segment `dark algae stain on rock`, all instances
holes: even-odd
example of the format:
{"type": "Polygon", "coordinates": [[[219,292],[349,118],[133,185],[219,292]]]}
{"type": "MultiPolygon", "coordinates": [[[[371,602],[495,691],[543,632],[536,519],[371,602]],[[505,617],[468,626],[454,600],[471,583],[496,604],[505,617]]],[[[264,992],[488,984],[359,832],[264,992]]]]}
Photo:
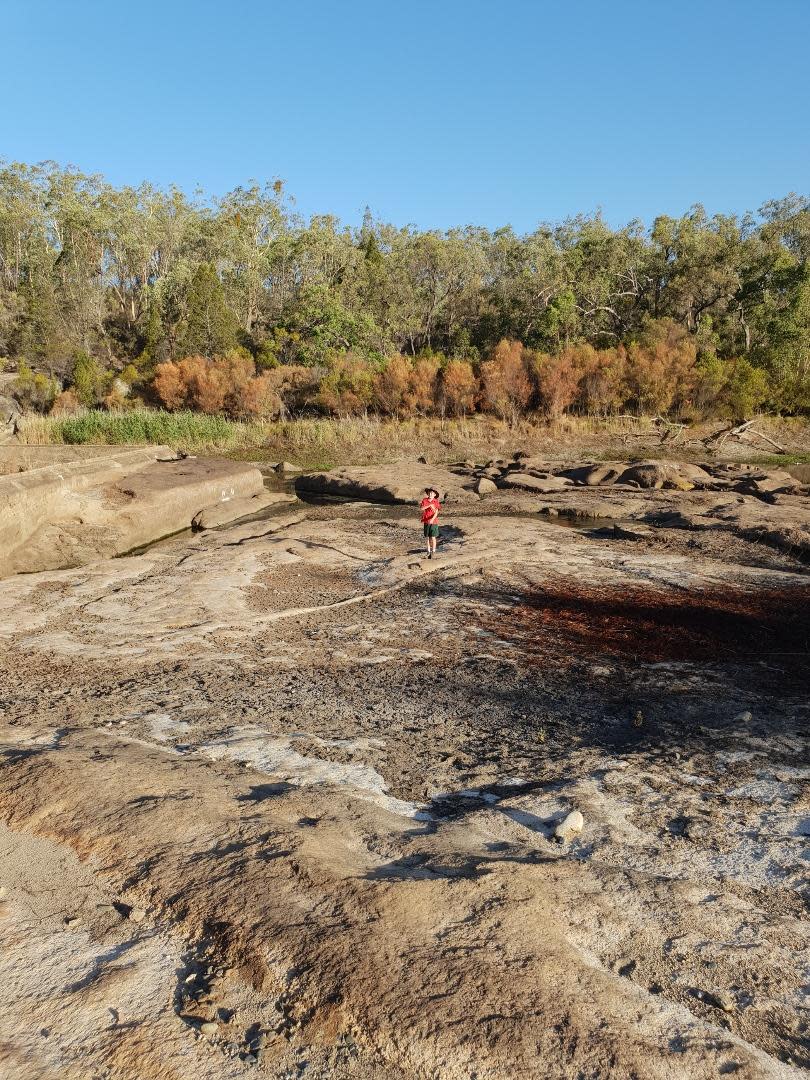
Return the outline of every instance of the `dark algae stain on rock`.
{"type": "Polygon", "coordinates": [[[586,584],[571,580],[554,581],[528,591],[507,614],[500,613],[497,625],[499,635],[515,638],[527,658],[553,656],[560,660],[588,655],[608,655],[650,662],[725,659],[758,659],[779,654],[789,667],[802,668],[810,656],[810,587],[778,588],[760,592],[727,587],[692,591],[626,585],[619,587],[586,584]]]}

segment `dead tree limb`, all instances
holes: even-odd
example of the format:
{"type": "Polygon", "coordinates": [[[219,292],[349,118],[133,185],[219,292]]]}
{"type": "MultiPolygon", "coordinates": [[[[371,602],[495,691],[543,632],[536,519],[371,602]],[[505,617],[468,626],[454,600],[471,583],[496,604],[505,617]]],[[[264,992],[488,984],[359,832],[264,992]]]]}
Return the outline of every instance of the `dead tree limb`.
{"type": "Polygon", "coordinates": [[[726,440],[730,438],[740,441],[750,440],[752,436],[760,439],[774,447],[778,453],[785,454],[785,449],[774,440],[760,432],[753,429],[756,420],[752,419],[719,430],[702,441],[707,450],[717,450],[721,449],[726,440]]]}

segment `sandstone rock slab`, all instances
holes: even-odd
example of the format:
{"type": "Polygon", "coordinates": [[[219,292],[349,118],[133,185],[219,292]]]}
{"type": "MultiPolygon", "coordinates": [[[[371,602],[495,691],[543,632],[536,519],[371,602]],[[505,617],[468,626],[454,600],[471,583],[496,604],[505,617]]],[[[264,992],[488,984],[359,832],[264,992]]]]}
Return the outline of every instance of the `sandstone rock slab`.
{"type": "Polygon", "coordinates": [[[254,467],[219,459],[193,458],[161,461],[168,448],[142,448],[138,451],[118,452],[109,457],[78,463],[75,467],[53,466],[14,476],[0,477],[1,539],[9,539],[0,549],[0,575],[76,566],[126,552],[192,526],[192,520],[204,507],[264,493],[262,474],[254,467]]]}
{"type": "Polygon", "coordinates": [[[544,494],[567,490],[573,486],[573,482],[569,478],[558,476],[551,476],[541,477],[529,472],[518,471],[509,473],[501,478],[498,485],[503,488],[524,490],[544,494]]]}
{"type": "Polygon", "coordinates": [[[273,505],[280,505],[298,502],[295,495],[284,492],[272,492],[266,491],[252,497],[226,500],[204,509],[192,518],[192,527],[199,530],[215,528],[257,513],[273,505]]]}
{"type": "Polygon", "coordinates": [[[418,504],[427,486],[433,486],[439,491],[442,502],[460,503],[478,501],[478,494],[464,486],[468,479],[441,467],[426,466],[417,462],[400,462],[393,465],[361,467],[343,467],[329,471],[302,475],[296,481],[296,491],[339,496],[373,502],[418,504]]]}

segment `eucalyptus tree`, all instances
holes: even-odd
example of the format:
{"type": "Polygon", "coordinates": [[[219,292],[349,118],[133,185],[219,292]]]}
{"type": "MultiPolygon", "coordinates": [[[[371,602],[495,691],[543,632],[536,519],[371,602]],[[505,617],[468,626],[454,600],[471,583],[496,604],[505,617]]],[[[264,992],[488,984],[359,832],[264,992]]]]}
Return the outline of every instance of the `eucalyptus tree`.
{"type": "Polygon", "coordinates": [[[549,348],[559,326],[550,309],[556,298],[566,291],[567,285],[562,255],[550,227],[542,226],[529,235],[521,237],[510,227],[502,228],[484,238],[486,269],[480,300],[479,341],[482,349],[488,349],[504,338],[517,338],[532,347],[549,348]]]}
{"type": "Polygon", "coordinates": [[[53,288],[53,268],[57,253],[54,249],[47,204],[47,172],[45,166],[31,166],[19,163],[7,163],[0,168],[0,348],[6,354],[26,355],[33,360],[51,364],[58,349],[58,310],[53,288]]]}
{"type": "Polygon", "coordinates": [[[278,181],[261,187],[237,188],[216,202],[214,211],[215,255],[227,301],[245,335],[254,335],[266,307],[266,295],[276,282],[279,257],[286,252],[286,245],[279,242],[286,239],[288,225],[282,185],[278,181]]]}
{"type": "Polygon", "coordinates": [[[614,345],[638,329],[647,310],[647,300],[651,285],[643,226],[640,221],[633,221],[620,230],[613,231],[599,214],[593,217],[579,216],[564,222],[554,230],[554,239],[563,254],[567,291],[574,297],[582,338],[598,345],[614,345]]]}
{"type": "Polygon", "coordinates": [[[697,205],[679,219],[663,216],[656,218],[651,233],[651,264],[655,276],[653,314],[656,318],[670,316],[694,334],[706,333],[706,344],[720,344],[716,335],[709,339],[714,326],[739,316],[741,298],[743,294],[746,241],[753,228],[753,221],[747,217],[741,221],[736,216],[716,215],[710,219],[702,206],[697,205]]]}
{"type": "Polygon", "coordinates": [[[473,326],[477,316],[478,299],[486,274],[486,259],[479,232],[472,228],[441,233],[435,231],[419,232],[413,229],[402,229],[391,235],[391,248],[387,257],[388,283],[396,302],[388,311],[389,329],[397,349],[414,355],[421,350],[442,349],[449,345],[462,320],[473,326]]]}

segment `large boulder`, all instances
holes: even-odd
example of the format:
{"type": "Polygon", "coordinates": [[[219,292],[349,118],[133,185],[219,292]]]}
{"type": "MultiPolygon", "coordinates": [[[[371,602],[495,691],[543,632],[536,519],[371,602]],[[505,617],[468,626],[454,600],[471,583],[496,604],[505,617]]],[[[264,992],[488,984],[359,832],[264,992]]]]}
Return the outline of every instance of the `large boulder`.
{"type": "Polygon", "coordinates": [[[655,489],[668,488],[685,491],[698,487],[710,486],[711,476],[699,466],[681,462],[647,461],[630,464],[617,478],[617,483],[636,485],[644,489],[655,489]]]}
{"type": "Polygon", "coordinates": [[[154,464],[159,456],[173,453],[167,447],[110,449],[106,454],[90,458],[80,455],[74,461],[56,457],[52,464],[39,464],[37,457],[13,454],[3,465],[4,476],[0,476],[0,575],[12,572],[17,554],[28,562],[33,535],[46,526],[58,520],[81,518],[86,493],[100,490],[154,464]],[[19,472],[13,469],[14,457],[20,462],[19,472]]]}
{"type": "Polygon", "coordinates": [[[697,487],[708,486],[712,481],[712,477],[709,471],[703,466],[688,462],[678,462],[673,464],[681,476],[690,481],[697,487]]]}
{"type": "Polygon", "coordinates": [[[659,489],[663,487],[670,474],[668,467],[659,462],[644,462],[631,465],[622,472],[616,481],[621,484],[633,484],[645,489],[659,489]]]}
{"type": "Polygon", "coordinates": [[[735,485],[735,490],[745,493],[759,496],[764,495],[773,495],[779,493],[789,493],[802,488],[801,483],[789,473],[781,470],[759,472],[750,474],[735,485]]]}
{"type": "Polygon", "coordinates": [[[558,476],[538,476],[530,472],[517,471],[508,473],[500,479],[499,484],[501,488],[524,490],[538,493],[547,494],[567,490],[573,486],[573,482],[566,477],[558,476]]]}
{"type": "Polygon", "coordinates": [[[611,484],[616,481],[625,467],[622,463],[603,463],[601,464],[590,464],[557,470],[555,470],[555,475],[567,477],[576,483],[588,486],[597,486],[611,484]]]}
{"type": "Polygon", "coordinates": [[[295,488],[298,493],[326,494],[373,502],[418,504],[423,497],[425,488],[430,486],[439,491],[441,501],[452,503],[479,501],[477,493],[464,485],[469,483],[469,477],[451,472],[446,468],[425,465],[418,462],[399,462],[389,465],[361,467],[342,467],[330,471],[302,475],[295,480],[295,488]]]}

